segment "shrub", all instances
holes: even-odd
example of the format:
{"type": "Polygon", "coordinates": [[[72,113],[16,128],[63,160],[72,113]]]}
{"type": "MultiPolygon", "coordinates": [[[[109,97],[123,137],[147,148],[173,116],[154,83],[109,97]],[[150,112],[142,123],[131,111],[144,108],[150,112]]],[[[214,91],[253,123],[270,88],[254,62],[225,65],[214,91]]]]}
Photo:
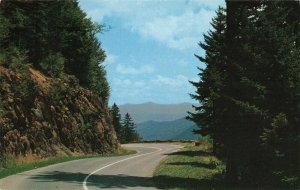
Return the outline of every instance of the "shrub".
{"type": "Polygon", "coordinates": [[[3,154],[1,157],[0,162],[0,168],[5,168],[12,167],[16,165],[16,161],[15,156],[7,154],[3,154]]]}
{"type": "Polygon", "coordinates": [[[15,47],[10,47],[12,48],[9,48],[8,52],[6,55],[5,60],[8,64],[9,69],[18,73],[22,73],[27,74],[25,73],[29,74],[27,70],[28,68],[31,64],[30,64],[27,62],[28,58],[26,54],[27,54],[27,52],[19,49],[15,47]]]}
{"type": "Polygon", "coordinates": [[[40,64],[43,70],[51,76],[60,78],[64,70],[64,67],[65,59],[62,55],[61,53],[50,53],[40,64]]]}
{"type": "Polygon", "coordinates": [[[1,98],[0,101],[0,117],[4,115],[5,113],[5,109],[3,105],[1,98]]]}
{"type": "Polygon", "coordinates": [[[51,96],[54,101],[59,101],[63,99],[64,95],[64,89],[59,86],[53,85],[55,86],[51,86],[49,89],[49,92],[51,96]]]}

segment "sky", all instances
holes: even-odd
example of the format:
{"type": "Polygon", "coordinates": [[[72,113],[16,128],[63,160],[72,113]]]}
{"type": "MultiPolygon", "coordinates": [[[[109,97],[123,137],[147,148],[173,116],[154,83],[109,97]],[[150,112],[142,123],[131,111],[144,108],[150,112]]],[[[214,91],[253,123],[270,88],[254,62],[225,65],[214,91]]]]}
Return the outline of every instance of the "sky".
{"type": "Polygon", "coordinates": [[[119,105],[129,103],[137,104],[147,102],[152,102],[164,104],[172,104],[186,102],[196,103],[190,98],[189,93],[194,93],[196,89],[188,81],[199,81],[198,71],[197,67],[204,68],[204,64],[199,61],[193,54],[204,55],[203,51],[197,44],[203,41],[203,34],[209,32],[211,19],[215,16],[215,12],[219,6],[225,6],[224,0],[79,0],[80,6],[93,21],[106,25],[106,30],[98,35],[102,48],[105,50],[107,57],[104,63],[111,89],[111,94],[109,104],[115,103],[119,105]]]}

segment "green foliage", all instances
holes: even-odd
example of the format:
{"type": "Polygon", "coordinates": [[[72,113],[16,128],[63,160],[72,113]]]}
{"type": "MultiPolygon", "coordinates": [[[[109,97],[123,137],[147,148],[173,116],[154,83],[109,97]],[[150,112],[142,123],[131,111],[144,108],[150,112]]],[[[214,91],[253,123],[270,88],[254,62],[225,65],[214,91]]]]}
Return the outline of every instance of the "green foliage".
{"type": "Polygon", "coordinates": [[[271,182],[277,181],[289,186],[296,187],[299,182],[299,176],[297,176],[297,168],[293,168],[288,170],[286,169],[294,166],[293,162],[297,162],[297,157],[295,161],[287,154],[292,153],[297,150],[293,148],[295,147],[297,142],[293,135],[290,131],[291,131],[291,126],[288,122],[286,114],[281,113],[274,117],[270,128],[265,128],[261,137],[262,141],[262,145],[268,158],[272,158],[272,162],[268,162],[268,167],[272,168],[271,175],[268,179],[271,182]]]}
{"type": "Polygon", "coordinates": [[[59,53],[54,53],[56,54],[51,53],[42,61],[41,61],[40,65],[44,71],[45,71],[51,75],[51,76],[56,78],[60,78],[64,70],[64,64],[65,60],[63,56],[59,53]]]}
{"type": "Polygon", "coordinates": [[[202,144],[199,146],[186,146],[182,149],[177,152],[172,153],[165,159],[160,164],[156,169],[154,173],[154,181],[158,188],[163,189],[179,189],[177,190],[186,189],[192,190],[205,189],[233,189],[222,181],[221,175],[225,168],[225,164],[220,160],[214,156],[212,154],[206,147],[212,146],[208,144],[202,144]]]}
{"type": "MultiPolygon", "coordinates": [[[[30,79],[26,78],[23,78],[17,86],[13,86],[13,91],[16,96],[22,99],[26,102],[30,98],[31,94],[35,91],[35,86],[34,82],[30,79]]],[[[27,103],[29,103],[28,101],[27,103]]]]}
{"type": "Polygon", "coordinates": [[[19,173],[37,168],[45,167],[46,166],[65,162],[75,160],[90,158],[98,158],[101,156],[122,156],[132,154],[136,153],[134,152],[136,151],[121,149],[114,152],[104,155],[94,154],[90,154],[71,156],[59,156],[47,159],[48,160],[42,160],[29,163],[21,164],[16,163],[16,159],[14,156],[10,155],[6,155],[3,160],[1,157],[2,164],[3,163],[6,165],[1,165],[1,162],[0,165],[0,179],[5,177],[19,173]]]}
{"type": "Polygon", "coordinates": [[[115,102],[111,108],[112,124],[114,128],[116,133],[119,140],[120,141],[122,137],[121,128],[122,130],[121,121],[121,116],[120,111],[117,105],[116,106],[115,102]]]}
{"type": "Polygon", "coordinates": [[[6,54],[0,50],[0,66],[3,66],[5,61],[6,54]]]}
{"type": "Polygon", "coordinates": [[[80,129],[82,133],[85,133],[89,130],[93,132],[95,131],[94,128],[95,130],[95,126],[97,126],[97,123],[96,122],[92,120],[88,120],[87,122],[86,120],[83,126],[82,125],[80,129]]]}
{"type": "Polygon", "coordinates": [[[23,75],[23,73],[28,76],[28,67],[31,65],[27,63],[29,62],[28,61],[27,52],[26,51],[22,51],[19,49],[15,47],[10,47],[7,54],[5,58],[5,61],[8,65],[9,69],[11,69],[11,70],[21,74],[22,73],[23,75]]]}
{"type": "Polygon", "coordinates": [[[53,100],[58,102],[59,101],[63,99],[64,98],[64,94],[65,90],[59,86],[53,85],[55,86],[51,86],[49,89],[49,92],[53,100]]]}
{"type": "MultiPolygon", "coordinates": [[[[281,113],[274,118],[272,124],[271,122],[271,127],[273,128],[269,129],[265,128],[263,133],[261,137],[262,141],[265,146],[273,146],[271,147],[278,145],[280,140],[280,135],[281,137],[283,132],[288,126],[288,122],[285,114],[281,113]]],[[[275,146],[274,148],[271,148],[274,150],[275,146]]]]}
{"type": "Polygon", "coordinates": [[[202,135],[210,135],[213,140],[214,153],[226,161],[226,173],[227,179],[234,183],[245,183],[254,182],[258,184],[269,183],[281,185],[289,185],[295,188],[299,182],[299,174],[295,168],[299,168],[299,152],[300,100],[300,51],[299,34],[300,4],[295,1],[281,2],[251,2],[247,3],[227,1],[226,20],[221,8],[217,13],[217,17],[212,20],[213,31],[209,31],[208,35],[204,35],[205,42],[199,44],[206,52],[205,57],[195,56],[201,61],[205,63],[207,67],[200,72],[201,81],[191,83],[197,88],[196,93],[191,96],[202,104],[195,109],[197,113],[190,113],[190,118],[200,126],[198,132],[202,135]]]}
{"type": "Polygon", "coordinates": [[[93,127],[91,123],[88,122],[86,123],[82,126],[81,127],[80,129],[82,133],[88,132],[86,131],[92,129],[92,127],[93,127]]]}
{"type": "Polygon", "coordinates": [[[132,118],[131,117],[128,113],[126,113],[122,122],[121,119],[122,119],[121,116],[120,111],[117,105],[116,106],[115,102],[111,108],[112,124],[116,132],[117,136],[118,139],[120,143],[124,143],[135,142],[140,141],[140,138],[138,134],[135,129],[135,125],[132,118]]]}
{"type": "Polygon", "coordinates": [[[31,64],[28,63],[28,59],[26,51],[19,50],[18,48],[14,47],[10,47],[4,57],[4,61],[7,66],[19,76],[19,84],[14,86],[13,86],[12,90],[16,96],[25,100],[29,100],[27,99],[30,98],[31,93],[35,90],[35,86],[33,81],[32,80],[28,69],[31,64]]]}
{"type": "Polygon", "coordinates": [[[0,169],[3,168],[13,167],[16,166],[16,160],[14,156],[13,155],[3,154],[1,157],[0,165],[0,169]]]}
{"type": "Polygon", "coordinates": [[[123,120],[122,125],[121,133],[122,135],[121,139],[121,143],[126,143],[139,141],[140,139],[139,135],[138,134],[135,130],[135,125],[131,117],[128,113],[126,113],[123,120]]]}
{"type": "MultiPolygon", "coordinates": [[[[199,143],[202,145],[211,145],[209,146],[213,145],[213,140],[208,134],[207,136],[199,137],[199,143]]],[[[209,148],[206,149],[209,150],[209,148]]]]}
{"type": "Polygon", "coordinates": [[[9,29],[9,23],[8,19],[4,17],[2,12],[0,8],[0,24],[1,22],[0,29],[0,47],[2,44],[2,40],[3,40],[8,36],[9,32],[8,27],[9,29]]]}
{"type": "MultiPolygon", "coordinates": [[[[6,113],[5,110],[3,103],[2,96],[0,96],[0,117],[1,117],[6,113]]],[[[2,77],[3,77],[0,73],[0,89],[4,88],[3,87],[3,82],[4,82],[2,77]]],[[[1,57],[0,60],[1,62],[1,57]]],[[[1,94],[1,89],[0,92],[1,94]]]]}
{"type": "Polygon", "coordinates": [[[2,100],[0,100],[0,117],[4,115],[6,113],[5,110],[4,106],[3,105],[2,100]]]}
{"type": "Polygon", "coordinates": [[[224,96],[225,86],[225,80],[227,79],[226,66],[225,52],[226,52],[225,36],[226,22],[225,9],[219,8],[217,15],[212,22],[213,30],[208,32],[208,35],[204,35],[204,43],[198,44],[207,52],[204,58],[196,55],[198,59],[206,64],[206,69],[201,71],[200,75],[202,79],[198,82],[191,82],[197,89],[196,94],[192,95],[192,98],[200,101],[200,106],[196,108],[197,113],[189,113],[189,119],[193,120],[201,128],[196,132],[204,136],[209,134],[212,136],[214,143],[214,152],[219,155],[223,154],[223,145],[226,140],[222,134],[225,126],[223,119],[228,114],[228,110],[226,110],[226,102],[229,100],[224,96]]]}
{"type": "Polygon", "coordinates": [[[102,64],[105,58],[105,53],[101,47],[101,45],[96,36],[96,34],[102,31],[104,26],[93,22],[86,15],[80,8],[78,1],[9,1],[3,0],[0,5],[0,18],[1,22],[0,31],[1,49],[9,49],[9,47],[14,47],[27,50],[28,60],[36,69],[40,69],[45,71],[53,77],[60,77],[63,72],[76,76],[78,78],[81,85],[89,89],[99,96],[107,104],[110,91],[108,82],[106,78],[106,72],[102,64]]]}
{"type": "Polygon", "coordinates": [[[106,72],[103,66],[102,65],[98,65],[97,61],[96,63],[90,65],[88,72],[89,73],[88,76],[89,76],[87,86],[90,90],[96,94],[101,97],[105,104],[108,104],[108,98],[110,94],[110,87],[108,82],[106,78],[106,72]]]}
{"type": "MultiPolygon", "coordinates": [[[[74,0],[50,1],[18,1],[2,0],[0,4],[0,65],[5,67],[14,72],[13,77],[7,77],[5,85],[9,98],[13,98],[16,103],[21,104],[16,108],[18,112],[23,111],[31,108],[36,94],[35,89],[34,82],[30,74],[29,66],[46,73],[57,80],[49,88],[50,100],[60,105],[67,102],[62,100],[66,97],[66,86],[71,85],[75,88],[79,88],[77,84],[81,85],[100,97],[107,104],[109,96],[109,86],[106,76],[105,68],[102,64],[105,58],[105,53],[96,35],[97,33],[102,31],[102,25],[94,23],[87,16],[80,8],[78,1],[74,0]],[[13,80],[11,84],[9,80],[13,80]]],[[[84,112],[85,127],[83,126],[81,131],[92,130],[92,135],[97,129],[95,123],[99,118],[99,113],[91,113],[95,111],[88,110],[83,107],[80,111],[84,112]]],[[[17,125],[26,122],[26,126],[32,121],[31,112],[24,113],[26,118],[19,118],[20,121],[9,121],[17,125]]],[[[5,108],[9,109],[8,103],[0,104],[0,114],[4,114],[5,108]]],[[[108,147],[101,147],[101,143],[98,143],[95,148],[104,150],[108,147]]],[[[2,156],[4,150],[3,146],[0,142],[0,156],[2,156]]],[[[52,83],[50,79],[50,83],[41,86],[43,91],[52,83]]],[[[97,98],[92,98],[93,103],[100,103],[97,98]]],[[[25,126],[13,126],[11,127],[23,128],[25,126]]],[[[50,136],[50,132],[46,132],[46,136],[50,136]]],[[[101,105],[96,106],[97,111],[98,109],[101,105]]]]}

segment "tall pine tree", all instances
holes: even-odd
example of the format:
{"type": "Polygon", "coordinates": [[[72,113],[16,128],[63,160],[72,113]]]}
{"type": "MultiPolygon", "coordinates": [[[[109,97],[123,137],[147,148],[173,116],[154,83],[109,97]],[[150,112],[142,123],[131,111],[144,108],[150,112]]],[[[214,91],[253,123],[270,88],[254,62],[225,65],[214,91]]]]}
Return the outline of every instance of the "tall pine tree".
{"type": "MultiPolygon", "coordinates": [[[[106,76],[105,68],[102,64],[105,58],[105,51],[101,48],[101,44],[95,35],[103,30],[103,26],[92,22],[80,8],[77,1],[62,0],[46,1],[15,1],[3,0],[0,5],[0,11],[4,17],[3,21],[7,20],[10,24],[4,28],[8,29],[8,35],[2,37],[1,45],[1,49],[9,52],[9,49],[16,48],[27,51],[28,60],[35,68],[43,71],[51,75],[61,76],[60,70],[68,74],[74,75],[78,78],[81,85],[89,89],[101,97],[106,104],[107,104],[110,91],[106,76]]],[[[0,35],[7,33],[6,31],[0,28],[0,35]]]]}
{"type": "Polygon", "coordinates": [[[214,30],[205,35],[205,42],[199,45],[206,51],[206,57],[197,57],[206,64],[206,68],[200,73],[201,81],[192,84],[197,88],[196,94],[191,96],[201,103],[201,107],[196,107],[196,112],[189,117],[201,126],[199,132],[204,135],[208,134],[213,138],[215,151],[220,156],[226,160],[226,173],[229,180],[233,182],[261,183],[273,183],[290,185],[296,187],[299,182],[299,176],[297,172],[299,168],[299,135],[300,101],[299,97],[300,73],[299,31],[300,15],[300,3],[295,1],[281,2],[273,2],[253,1],[249,2],[235,1],[227,1],[226,21],[223,25],[218,22],[222,17],[219,13],[212,23],[214,30]],[[224,31],[218,29],[224,27],[224,31]]]}
{"type": "Polygon", "coordinates": [[[226,20],[225,9],[219,8],[217,12],[217,16],[213,19],[211,24],[214,30],[209,31],[207,35],[204,35],[204,43],[200,43],[199,46],[206,51],[205,57],[195,55],[201,62],[205,63],[206,67],[207,68],[203,69],[197,68],[202,72],[198,75],[202,78],[199,82],[191,82],[197,89],[196,94],[192,94],[191,97],[199,101],[201,106],[195,107],[196,113],[189,113],[189,118],[197,123],[200,129],[195,132],[204,135],[209,135],[213,138],[214,146],[214,152],[220,154],[221,154],[222,149],[224,142],[223,136],[225,131],[223,126],[222,119],[224,116],[223,104],[224,98],[222,94],[224,80],[226,77],[226,72],[223,71],[226,70],[225,47],[225,38],[226,20]]]}
{"type": "Polygon", "coordinates": [[[118,106],[114,103],[111,108],[112,122],[112,124],[116,132],[119,142],[120,142],[124,141],[122,139],[122,133],[121,116],[120,111],[118,106]]]}
{"type": "Polygon", "coordinates": [[[138,139],[140,139],[138,134],[135,130],[135,125],[133,121],[133,120],[129,114],[130,113],[126,113],[123,120],[122,125],[122,136],[123,142],[121,143],[135,142],[140,140],[138,139]]]}

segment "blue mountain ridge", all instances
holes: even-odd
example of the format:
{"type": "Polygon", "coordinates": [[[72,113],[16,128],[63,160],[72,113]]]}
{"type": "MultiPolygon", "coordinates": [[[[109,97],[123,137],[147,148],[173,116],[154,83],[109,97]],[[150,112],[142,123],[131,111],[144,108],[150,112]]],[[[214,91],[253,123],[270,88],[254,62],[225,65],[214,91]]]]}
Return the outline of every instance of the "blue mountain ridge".
{"type": "Polygon", "coordinates": [[[198,137],[198,135],[193,134],[193,130],[199,128],[194,123],[184,118],[180,119],[179,119],[172,121],[149,121],[141,123],[136,125],[136,129],[139,134],[142,138],[144,140],[196,140],[198,137]]]}

